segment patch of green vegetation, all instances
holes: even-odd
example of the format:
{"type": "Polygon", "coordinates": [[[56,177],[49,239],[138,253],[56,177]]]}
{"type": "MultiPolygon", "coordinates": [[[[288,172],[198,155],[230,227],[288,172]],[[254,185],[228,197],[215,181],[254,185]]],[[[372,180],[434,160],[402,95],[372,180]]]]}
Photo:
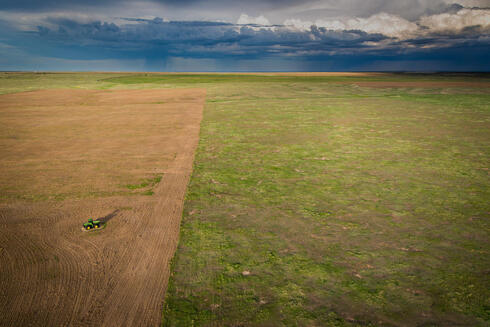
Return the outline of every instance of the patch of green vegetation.
{"type": "Polygon", "coordinates": [[[298,78],[291,81],[264,83],[258,80],[210,85],[193,173],[186,197],[179,247],[172,264],[172,273],[164,309],[164,326],[251,325],[322,326],[381,326],[402,325],[409,321],[415,325],[464,325],[485,326],[489,320],[489,281],[485,276],[489,266],[488,219],[490,193],[488,185],[490,94],[477,90],[467,95],[440,89],[368,89],[298,78]]]}
{"type": "Polygon", "coordinates": [[[127,184],[123,187],[132,191],[136,190],[140,192],[130,192],[122,190],[112,191],[90,190],[80,190],[79,192],[44,194],[19,194],[19,192],[14,192],[10,193],[9,190],[3,190],[0,194],[0,201],[19,200],[36,202],[49,201],[63,201],[70,198],[95,198],[116,196],[139,195],[150,196],[154,194],[153,188],[162,180],[162,174],[157,174],[156,176],[142,180],[139,184],[127,184]]]}
{"type": "Polygon", "coordinates": [[[64,193],[42,194],[0,194],[0,201],[19,200],[28,201],[32,202],[55,201],[63,201],[70,198],[76,198],[80,199],[87,198],[95,198],[116,196],[127,195],[133,195],[133,193],[129,193],[125,191],[80,191],[82,192],[70,193],[64,193]]]}
{"type": "Polygon", "coordinates": [[[93,88],[104,89],[115,86],[113,83],[106,83],[102,81],[102,79],[127,75],[114,73],[113,74],[103,73],[42,73],[20,72],[0,72],[0,94],[28,91],[43,89],[62,88],[62,89],[71,88],[78,88],[91,89],[93,88]]]}
{"type": "Polygon", "coordinates": [[[126,187],[127,188],[131,190],[139,189],[148,187],[149,186],[153,186],[160,182],[162,177],[160,176],[162,175],[159,175],[153,178],[145,179],[141,182],[137,184],[127,184],[126,187]]]}
{"type": "Polygon", "coordinates": [[[154,194],[153,189],[153,187],[157,185],[161,180],[163,175],[159,174],[155,176],[156,177],[145,179],[137,184],[129,184],[125,185],[125,187],[131,190],[135,190],[147,188],[150,188],[141,192],[142,195],[150,195],[150,196],[154,194]]]}
{"type": "MultiPolygon", "coordinates": [[[[110,77],[100,81],[121,84],[165,84],[169,86],[185,84],[220,84],[224,83],[228,84],[261,83],[321,83],[344,82],[371,81],[443,81],[447,79],[447,76],[440,74],[397,74],[377,75],[355,76],[298,76],[247,74],[248,75],[236,74],[150,74],[134,74],[122,76],[110,77]]],[[[450,79],[454,81],[458,81],[473,80],[473,81],[488,80],[488,76],[484,75],[460,76],[456,75],[450,79]]]]}

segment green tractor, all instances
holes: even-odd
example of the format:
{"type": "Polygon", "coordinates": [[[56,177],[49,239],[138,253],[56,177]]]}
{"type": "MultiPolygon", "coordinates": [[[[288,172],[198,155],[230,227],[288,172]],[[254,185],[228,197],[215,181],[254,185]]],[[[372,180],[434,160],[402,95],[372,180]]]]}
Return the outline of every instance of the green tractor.
{"type": "Polygon", "coordinates": [[[102,225],[101,221],[99,220],[88,219],[88,222],[83,224],[83,228],[86,230],[99,229],[102,225]]]}

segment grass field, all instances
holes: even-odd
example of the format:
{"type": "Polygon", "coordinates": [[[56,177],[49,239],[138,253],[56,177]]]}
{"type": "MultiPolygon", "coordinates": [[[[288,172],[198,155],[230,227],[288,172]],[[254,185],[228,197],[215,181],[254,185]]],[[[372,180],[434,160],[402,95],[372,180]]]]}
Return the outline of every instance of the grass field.
{"type": "Polygon", "coordinates": [[[206,87],[207,95],[194,169],[186,196],[179,246],[172,264],[172,273],[163,311],[163,325],[169,326],[487,326],[490,322],[490,263],[489,248],[490,189],[489,184],[490,140],[490,78],[486,75],[415,75],[309,76],[110,74],[2,74],[0,78],[0,94],[38,88],[56,88],[69,83],[72,88],[132,89],[206,87]]]}

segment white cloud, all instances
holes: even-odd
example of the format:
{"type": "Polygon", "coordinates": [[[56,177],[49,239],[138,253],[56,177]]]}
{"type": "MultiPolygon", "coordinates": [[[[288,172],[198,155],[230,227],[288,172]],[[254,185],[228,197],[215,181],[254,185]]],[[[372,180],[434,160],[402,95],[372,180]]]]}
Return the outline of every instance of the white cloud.
{"type": "Polygon", "coordinates": [[[257,17],[247,16],[249,15],[245,14],[242,13],[237,22],[237,24],[246,24],[265,25],[271,25],[271,24],[267,18],[262,15],[257,17]]]}
{"type": "Polygon", "coordinates": [[[379,13],[368,18],[348,17],[332,19],[317,19],[314,23],[307,21],[302,21],[298,19],[289,19],[284,22],[284,25],[293,26],[301,30],[308,29],[311,25],[315,25],[319,27],[323,27],[329,30],[341,31],[344,30],[360,30],[369,33],[377,33],[392,37],[396,37],[401,38],[412,35],[418,29],[418,25],[398,16],[385,13],[379,13]]]}
{"type": "Polygon", "coordinates": [[[490,10],[479,10],[463,9],[453,14],[447,13],[422,17],[419,24],[430,29],[429,30],[438,32],[441,31],[457,31],[466,27],[479,25],[485,28],[490,27],[490,10]]]}
{"type": "Polygon", "coordinates": [[[480,26],[485,29],[490,28],[490,10],[486,9],[468,9],[466,8],[454,13],[445,13],[426,16],[422,16],[419,20],[412,22],[395,15],[384,13],[375,14],[367,18],[349,17],[319,19],[315,21],[305,21],[298,19],[288,19],[284,21],[284,25],[303,31],[309,30],[313,25],[335,31],[358,30],[368,33],[378,33],[390,37],[394,37],[400,39],[405,39],[429,34],[434,32],[449,31],[459,31],[467,27],[474,26],[480,26]]]}
{"type": "Polygon", "coordinates": [[[367,18],[350,18],[342,20],[318,20],[316,23],[317,26],[337,30],[360,30],[369,33],[376,33],[383,34],[387,36],[402,38],[411,34],[417,30],[417,24],[410,22],[403,18],[397,16],[384,13],[380,13],[367,18]]]}
{"type": "Polygon", "coordinates": [[[283,24],[287,26],[293,27],[302,31],[305,31],[310,29],[312,25],[315,25],[310,21],[303,21],[299,19],[286,19],[283,24]]]}

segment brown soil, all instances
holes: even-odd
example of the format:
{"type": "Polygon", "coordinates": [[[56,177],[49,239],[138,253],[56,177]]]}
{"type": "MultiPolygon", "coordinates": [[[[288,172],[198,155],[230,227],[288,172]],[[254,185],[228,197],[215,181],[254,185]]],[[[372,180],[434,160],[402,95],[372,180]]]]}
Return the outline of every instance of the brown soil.
{"type": "MultiPolygon", "coordinates": [[[[158,326],[161,322],[163,301],[169,275],[169,264],[177,245],[184,195],[191,172],[194,153],[197,144],[205,91],[200,89],[181,90],[142,90],[120,91],[56,90],[29,92],[0,96],[0,112],[22,112],[27,126],[34,126],[41,121],[29,118],[43,112],[52,116],[51,106],[65,106],[79,120],[79,110],[85,110],[89,121],[97,126],[98,118],[92,111],[102,107],[109,111],[118,124],[122,124],[132,132],[130,122],[139,118],[133,113],[152,109],[153,120],[164,119],[173,122],[156,131],[148,127],[153,136],[141,140],[138,149],[148,148],[154,157],[160,152],[167,159],[156,162],[163,166],[158,170],[143,159],[145,169],[164,173],[162,180],[153,190],[153,196],[130,195],[84,198],[71,197],[63,201],[26,201],[7,198],[0,205],[0,326],[158,326]],[[105,229],[87,233],[80,232],[81,224],[89,217],[102,219],[108,223],[105,229]],[[118,108],[129,104],[132,109],[126,108],[126,120],[115,114],[118,108]],[[159,132],[165,134],[165,139],[159,139],[159,132]]],[[[97,145],[92,149],[76,138],[72,141],[84,148],[89,158],[96,153],[101,162],[111,161],[111,157],[132,147],[115,136],[111,137],[113,150],[107,143],[107,134],[96,129],[90,142],[100,143],[109,153],[97,151],[97,145]]],[[[30,151],[37,151],[34,146],[26,143],[17,156],[9,160],[18,160],[20,171],[29,166],[30,151]],[[22,150],[29,159],[27,163],[22,158],[22,150]]],[[[65,166],[58,173],[66,178],[78,175],[79,167],[69,165],[74,161],[64,160],[65,166]]],[[[68,158],[68,154],[79,156],[75,146],[54,141],[61,155],[68,158]]],[[[91,173],[83,172],[88,184],[97,177],[106,178],[100,171],[95,170],[91,173]]],[[[0,151],[3,156],[9,148],[9,140],[1,138],[0,151]]],[[[51,153],[50,138],[45,138],[37,143],[51,153]]],[[[3,116],[1,123],[15,130],[15,124],[3,116]]],[[[0,173],[5,175],[5,170],[11,167],[0,161],[0,173]]],[[[140,156],[144,156],[144,151],[132,150],[140,156]]],[[[63,181],[52,180],[53,184],[62,185],[63,181]]],[[[70,121],[66,116],[63,121],[69,125],[70,121]]],[[[52,115],[53,122],[59,118],[52,115]]],[[[43,168],[36,171],[42,175],[43,168]]]]}

